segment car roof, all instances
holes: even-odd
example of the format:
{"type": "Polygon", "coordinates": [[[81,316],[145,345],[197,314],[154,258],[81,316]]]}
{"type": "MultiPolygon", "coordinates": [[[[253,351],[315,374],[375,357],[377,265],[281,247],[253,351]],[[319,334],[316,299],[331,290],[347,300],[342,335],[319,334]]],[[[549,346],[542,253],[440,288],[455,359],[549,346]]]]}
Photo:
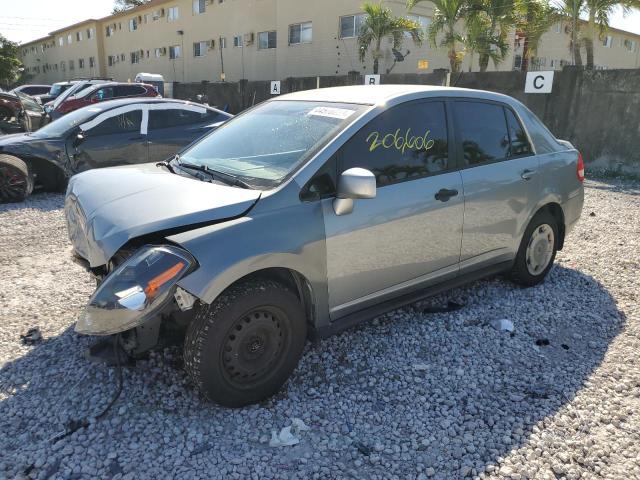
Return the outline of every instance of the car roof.
{"type": "Polygon", "coordinates": [[[213,107],[208,107],[199,103],[176,99],[145,97],[130,97],[126,98],[117,99],[100,102],[87,108],[101,108],[101,111],[104,112],[121,106],[137,104],[168,104],[195,105],[204,107],[213,110],[213,107]]]}
{"type": "Polygon", "coordinates": [[[391,100],[435,97],[443,96],[486,99],[512,103],[511,97],[493,92],[453,87],[399,84],[395,85],[367,85],[332,87],[296,92],[276,97],[272,101],[290,100],[313,101],[344,103],[351,103],[367,105],[383,105],[391,100]]]}

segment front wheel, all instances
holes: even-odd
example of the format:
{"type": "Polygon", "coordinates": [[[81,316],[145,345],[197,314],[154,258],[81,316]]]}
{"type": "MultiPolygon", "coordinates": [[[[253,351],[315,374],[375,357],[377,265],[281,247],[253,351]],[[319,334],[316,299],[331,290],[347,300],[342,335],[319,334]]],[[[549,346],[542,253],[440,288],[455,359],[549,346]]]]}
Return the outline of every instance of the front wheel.
{"type": "Polygon", "coordinates": [[[210,305],[201,306],[188,329],[184,346],[184,362],[187,372],[207,398],[224,406],[239,407],[258,402],[276,393],[286,381],[297,365],[305,345],[307,328],[304,311],[296,295],[280,283],[270,280],[250,280],[231,287],[210,305]]]}
{"type": "Polygon", "coordinates": [[[536,214],[531,221],[523,236],[511,275],[513,282],[526,286],[533,286],[542,282],[552,267],[557,252],[558,242],[558,228],[556,220],[552,214],[543,211],[536,214]]]}

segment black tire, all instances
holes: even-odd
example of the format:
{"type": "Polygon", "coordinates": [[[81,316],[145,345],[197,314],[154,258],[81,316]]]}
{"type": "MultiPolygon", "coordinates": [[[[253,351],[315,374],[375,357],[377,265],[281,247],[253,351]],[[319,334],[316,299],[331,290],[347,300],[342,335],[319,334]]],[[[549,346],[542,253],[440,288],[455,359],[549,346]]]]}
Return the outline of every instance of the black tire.
{"type": "Polygon", "coordinates": [[[32,193],[34,184],[33,177],[26,163],[19,158],[8,155],[0,155],[0,203],[22,202],[32,193]]]}
{"type": "Polygon", "coordinates": [[[522,238],[513,268],[511,272],[511,278],[513,282],[527,287],[534,286],[542,282],[552,267],[556,256],[559,238],[558,233],[558,226],[555,217],[546,211],[541,211],[536,214],[530,222],[522,238]],[[539,271],[535,269],[536,263],[527,258],[527,251],[530,245],[535,252],[539,246],[542,253],[545,244],[533,239],[534,232],[543,239],[546,238],[547,242],[552,245],[551,256],[546,265],[542,264],[539,267],[539,271]],[[549,231],[545,226],[550,226],[553,234],[553,239],[549,238],[549,231]],[[540,245],[533,245],[534,242],[540,245]]]}
{"type": "Polygon", "coordinates": [[[184,364],[187,372],[203,394],[210,400],[228,407],[240,407],[258,402],[277,393],[297,366],[305,345],[307,329],[305,313],[296,295],[280,283],[270,280],[250,280],[231,287],[210,305],[201,305],[187,331],[184,346],[184,364]]]}

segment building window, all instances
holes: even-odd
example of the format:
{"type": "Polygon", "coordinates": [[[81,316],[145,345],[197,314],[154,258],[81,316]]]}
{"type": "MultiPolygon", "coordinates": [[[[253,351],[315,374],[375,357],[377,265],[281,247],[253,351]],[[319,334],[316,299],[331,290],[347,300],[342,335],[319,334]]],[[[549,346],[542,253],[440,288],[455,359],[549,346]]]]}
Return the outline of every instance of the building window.
{"type": "Polygon", "coordinates": [[[67,36],[67,44],[71,44],[72,42],[72,36],[73,35],[69,34],[67,36]]]}
{"type": "Polygon", "coordinates": [[[86,32],[87,32],[87,39],[92,39],[94,36],[94,29],[92,28],[88,28],[86,32]]]}
{"type": "Polygon", "coordinates": [[[226,37],[220,37],[220,41],[219,39],[220,44],[220,48],[226,48],[226,37]]]}
{"type": "Polygon", "coordinates": [[[206,55],[207,46],[207,42],[203,41],[199,41],[201,42],[195,42],[193,45],[193,51],[194,57],[202,57],[206,55]]]}
{"type": "Polygon", "coordinates": [[[637,45],[635,40],[625,39],[624,40],[623,45],[625,49],[626,49],[631,52],[635,52],[636,50],[637,45]]]}
{"type": "MultiPolygon", "coordinates": [[[[412,15],[407,15],[407,19],[412,21],[418,24],[423,32],[426,32],[431,22],[430,18],[422,15],[418,15],[410,14],[412,15]]],[[[410,37],[410,33],[407,33],[406,36],[410,37]]]]}
{"type": "Polygon", "coordinates": [[[557,22],[555,25],[555,33],[561,33],[562,22],[557,22]]]}
{"type": "Polygon", "coordinates": [[[113,35],[114,31],[113,27],[110,25],[106,27],[106,35],[107,37],[111,37],[113,35]]]}
{"type": "Polygon", "coordinates": [[[138,22],[137,17],[136,17],[129,20],[129,31],[136,31],[138,27],[138,22]]]}
{"type": "Polygon", "coordinates": [[[125,61],[125,57],[126,58],[124,53],[123,52],[120,56],[120,61],[125,61]]]}
{"type": "Polygon", "coordinates": [[[84,59],[79,59],[78,61],[78,65],[79,69],[84,69],[85,65],[84,59]]]}
{"type": "Polygon", "coordinates": [[[340,38],[350,38],[357,37],[363,22],[366,16],[365,14],[359,14],[355,15],[351,15],[345,16],[340,17],[340,38]]]}
{"type": "Polygon", "coordinates": [[[194,15],[202,14],[206,12],[205,11],[206,0],[193,0],[193,11],[194,15]]]}
{"type": "Polygon", "coordinates": [[[75,68],[74,62],[73,60],[69,60],[69,70],[74,70],[75,68]]]}
{"type": "Polygon", "coordinates": [[[154,53],[156,58],[160,58],[163,54],[163,48],[155,48],[154,53]]]}
{"type": "Polygon", "coordinates": [[[307,43],[312,43],[312,22],[304,22],[306,23],[294,24],[289,26],[289,45],[307,43]]]}
{"type": "Polygon", "coordinates": [[[515,55],[514,60],[514,70],[521,70],[522,66],[522,56],[520,55],[515,55]]]}
{"type": "Polygon", "coordinates": [[[76,41],[78,41],[78,42],[82,40],[82,32],[80,31],[78,32],[76,32],[76,41]]]}
{"type": "Polygon", "coordinates": [[[603,46],[607,48],[611,48],[613,44],[613,37],[611,36],[606,36],[603,40],[603,46]]]}
{"type": "Polygon", "coordinates": [[[140,60],[140,52],[138,51],[134,51],[136,52],[131,52],[130,56],[131,62],[131,64],[138,64],[140,60]]]}
{"type": "Polygon", "coordinates": [[[89,57],[89,66],[90,68],[94,68],[95,66],[95,58],[93,57],[89,57]]]}
{"type": "Polygon", "coordinates": [[[175,6],[177,7],[172,7],[168,8],[168,12],[167,17],[169,22],[171,22],[175,21],[179,19],[179,7],[175,6]]]}
{"type": "Polygon", "coordinates": [[[181,53],[180,46],[176,45],[177,46],[170,46],[169,49],[169,58],[172,59],[176,59],[181,57],[181,53]]]}
{"type": "Polygon", "coordinates": [[[277,44],[277,31],[269,31],[267,32],[262,32],[258,33],[258,49],[272,49],[276,48],[277,44]]]}
{"type": "Polygon", "coordinates": [[[233,46],[236,47],[242,47],[243,45],[243,39],[242,35],[237,35],[233,37],[233,46]]]}

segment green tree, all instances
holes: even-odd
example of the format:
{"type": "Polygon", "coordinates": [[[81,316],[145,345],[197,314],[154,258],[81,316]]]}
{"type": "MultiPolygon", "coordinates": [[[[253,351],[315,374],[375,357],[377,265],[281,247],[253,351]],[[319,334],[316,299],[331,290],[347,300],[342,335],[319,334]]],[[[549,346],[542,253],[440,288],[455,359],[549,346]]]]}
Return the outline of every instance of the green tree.
{"type": "Polygon", "coordinates": [[[15,82],[22,68],[22,64],[18,57],[18,53],[19,47],[17,43],[9,40],[0,33],[0,85],[9,86],[15,82]]]}
{"type": "Polygon", "coordinates": [[[524,39],[521,70],[527,71],[531,58],[536,55],[542,35],[548,31],[561,17],[557,9],[550,4],[547,0],[518,0],[515,4],[515,22],[516,30],[521,33],[524,39]]]}
{"type": "Polygon", "coordinates": [[[586,54],[586,69],[594,69],[594,40],[603,36],[606,32],[609,26],[609,19],[619,5],[625,15],[635,8],[640,8],[640,0],[627,0],[622,2],[611,0],[585,0],[585,8],[588,13],[588,24],[583,34],[583,38],[586,54]]]}
{"type": "Polygon", "coordinates": [[[470,0],[466,21],[466,44],[472,46],[472,51],[479,53],[479,67],[481,72],[487,71],[490,59],[496,66],[503,61],[509,51],[508,34],[514,23],[514,0],[470,0]]]}
{"type": "MultiPolygon", "coordinates": [[[[434,15],[428,31],[429,40],[432,46],[437,47],[437,37],[441,32],[443,36],[439,46],[447,48],[448,52],[448,56],[452,73],[458,73],[460,70],[460,66],[465,53],[464,50],[459,51],[457,47],[459,43],[464,45],[465,39],[455,29],[457,23],[465,20],[468,12],[468,4],[467,0],[429,0],[434,6],[434,15]]],[[[407,8],[411,10],[418,4],[426,0],[407,0],[407,8]]]]}
{"type": "Polygon", "coordinates": [[[115,0],[115,4],[112,13],[114,14],[119,13],[148,3],[152,0],[115,0]]]}
{"type": "Polygon", "coordinates": [[[379,70],[379,61],[384,55],[382,48],[382,41],[387,38],[394,49],[398,50],[402,48],[406,34],[410,35],[416,46],[421,46],[424,34],[419,24],[404,17],[394,16],[391,9],[380,3],[364,3],[362,8],[366,15],[358,34],[358,43],[360,62],[364,61],[369,50],[373,59],[373,73],[377,74],[379,70]]]}

